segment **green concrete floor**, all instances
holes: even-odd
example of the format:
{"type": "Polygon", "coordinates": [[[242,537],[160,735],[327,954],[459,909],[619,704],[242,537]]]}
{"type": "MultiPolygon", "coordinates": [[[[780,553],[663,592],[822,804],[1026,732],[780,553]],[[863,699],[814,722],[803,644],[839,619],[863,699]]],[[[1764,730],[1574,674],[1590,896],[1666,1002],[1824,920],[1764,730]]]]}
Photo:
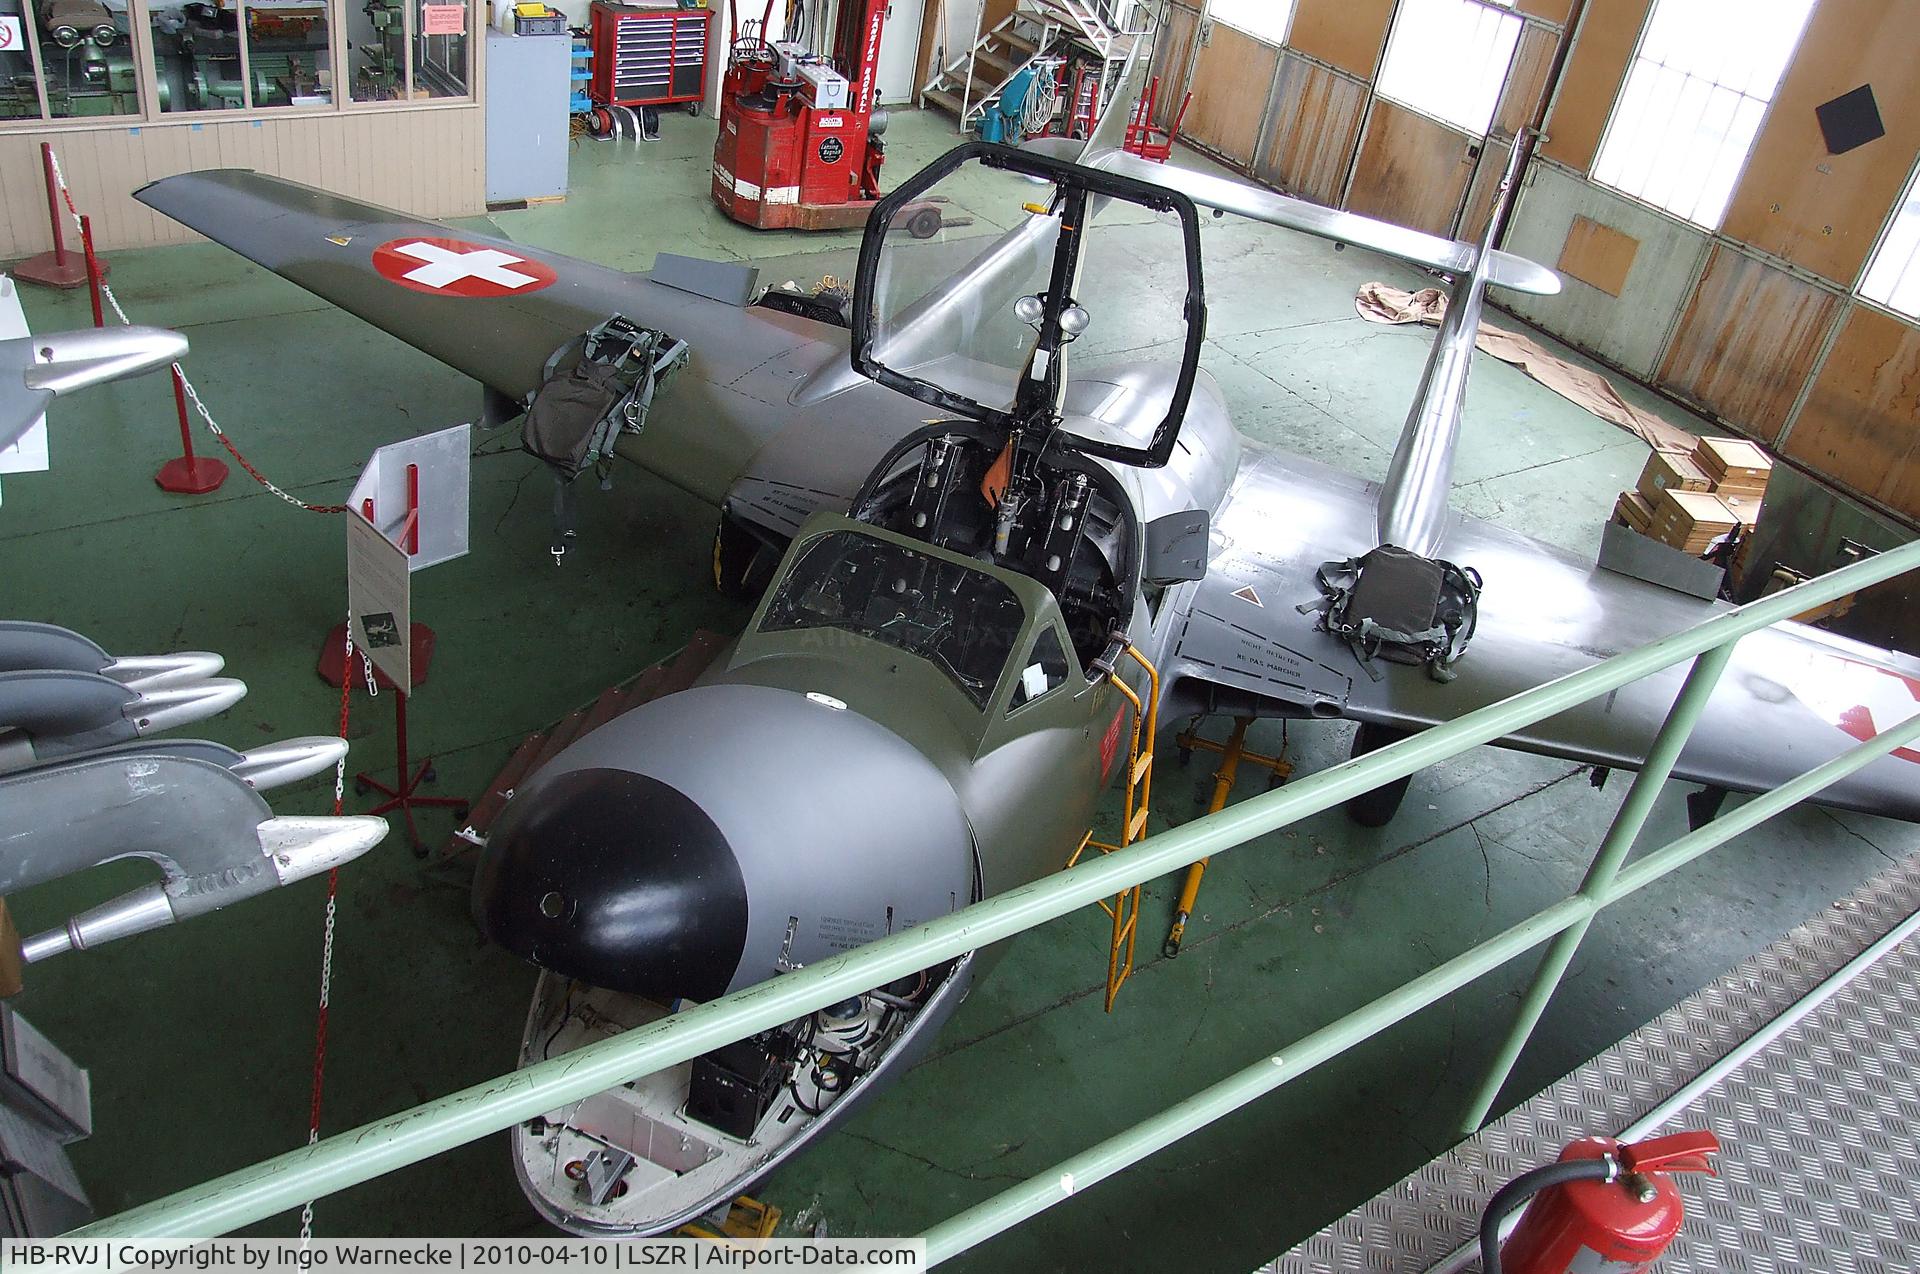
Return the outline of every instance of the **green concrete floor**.
{"type": "MultiPolygon", "coordinates": [[[[1572,764],[1481,749],[1422,776],[1392,827],[1365,832],[1333,812],[1216,858],[1182,957],[1156,954],[1176,879],[1149,889],[1140,969],[1111,1017],[1101,1011],[1105,918],[1089,911],[1021,937],[909,1078],[763,1189],[795,1232],[910,1234],[1193,1092],[1504,927],[1573,886],[1626,786],[1595,790],[1572,764]]],[[[0,516],[0,613],[70,624],[120,652],[212,647],[253,691],[204,733],[235,745],[332,729],[336,697],[312,671],[320,637],[345,609],[341,523],[288,508],[237,474],[215,496],[181,500],[157,493],[150,476],[175,443],[165,381],[149,379],[94,390],[57,413],[52,474],[7,478],[0,516]]],[[[209,919],[34,968],[18,1007],[93,1072],[97,1132],[73,1154],[102,1212],[116,1211],[299,1144],[304,1139],[323,885],[313,880],[209,919]]],[[[705,585],[712,510],[636,471],[583,500],[584,547],[560,570],[546,556],[547,479],[504,438],[492,438],[473,467],[472,555],[416,578],[416,614],[439,630],[439,653],[413,712],[415,750],[434,752],[443,791],[477,794],[518,738],[680,646],[695,628],[731,631],[747,613],[705,585]]],[[[957,1269],[1250,1269],[1441,1150],[1526,972],[1517,966],[957,1263],[957,1269]]],[[[194,343],[188,369],[247,455],[278,482],[315,503],[341,499],[372,446],[465,419],[478,399],[472,383],[215,246],[204,245],[115,253],[113,280],[135,320],[185,328],[194,343]]],[[[475,939],[460,873],[417,861],[395,836],[345,874],[335,974],[325,1127],[335,1132],[510,1068],[533,971],[475,939]]],[[[1356,318],[1353,291],[1369,278],[1416,287],[1420,276],[1369,256],[1230,219],[1205,226],[1212,320],[1206,358],[1247,434],[1381,477],[1428,337],[1356,318]]],[[[1807,809],[1784,818],[1602,918],[1510,1092],[1512,1101],[1550,1081],[1920,844],[1913,826],[1807,809]]],[[[567,202],[490,218],[509,237],[640,270],[657,250],[766,261],[768,281],[845,271],[855,235],[762,235],[727,223],[705,201],[712,122],[671,115],[654,146],[582,145],[567,202]]],[[[1647,449],[1497,363],[1479,360],[1456,493],[1460,507],[1586,553],[1647,449]]],[[[320,1203],[321,1233],[514,1235],[538,1232],[497,1136],[320,1203]]],[[[142,872],[121,864],[11,900],[28,933],[128,887],[142,872]]],[[[1350,726],[1262,724],[1252,740],[1310,770],[1345,756],[1350,726]]],[[[389,700],[354,702],[354,766],[382,770],[393,760],[389,700]]],[[[951,142],[943,117],[897,114],[890,171],[906,172],[951,142]]],[[[1211,766],[1163,769],[1154,824],[1175,824],[1201,812],[1211,766]]],[[[29,315],[42,330],[85,324],[85,298],[30,292],[29,315]]],[[[325,783],[278,792],[280,813],[325,812],[325,783]]],[[[1680,788],[1662,796],[1650,835],[1673,835],[1685,819],[1680,788]]],[[[257,1229],[291,1234],[291,1215],[257,1229]]],[[[450,820],[424,818],[436,843],[450,820]]]]}

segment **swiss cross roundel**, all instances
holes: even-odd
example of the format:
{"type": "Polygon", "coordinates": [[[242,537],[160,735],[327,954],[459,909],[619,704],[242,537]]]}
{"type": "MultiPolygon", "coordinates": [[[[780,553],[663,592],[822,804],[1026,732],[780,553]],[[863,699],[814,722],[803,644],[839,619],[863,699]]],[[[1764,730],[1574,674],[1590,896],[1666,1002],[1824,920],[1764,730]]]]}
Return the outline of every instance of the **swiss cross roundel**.
{"type": "Polygon", "coordinates": [[[499,248],[448,238],[432,237],[392,239],[373,250],[372,265],[381,276],[405,288],[434,295],[474,298],[496,298],[534,292],[553,284],[558,274],[545,264],[499,248]]]}

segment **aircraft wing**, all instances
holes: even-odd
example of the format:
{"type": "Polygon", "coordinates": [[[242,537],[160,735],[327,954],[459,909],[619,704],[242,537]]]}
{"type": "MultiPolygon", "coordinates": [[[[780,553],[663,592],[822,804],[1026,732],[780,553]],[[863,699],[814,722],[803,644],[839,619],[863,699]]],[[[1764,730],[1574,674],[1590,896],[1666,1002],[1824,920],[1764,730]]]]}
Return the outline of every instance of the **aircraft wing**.
{"type": "MultiPolygon", "coordinates": [[[[1316,628],[1317,616],[1295,608],[1318,599],[1316,567],[1370,550],[1377,485],[1319,464],[1249,446],[1235,487],[1215,524],[1208,576],[1198,584],[1184,631],[1174,638],[1166,676],[1190,682],[1174,691],[1182,704],[1278,715],[1342,717],[1404,729],[1427,728],[1698,623],[1726,608],[1612,572],[1502,527],[1461,516],[1447,538],[1447,557],[1484,574],[1478,631],[1449,684],[1436,682],[1423,669],[1375,661],[1376,682],[1345,644],[1316,628]]],[[[1677,777],[1731,790],[1754,791],[1775,787],[1920,711],[1920,661],[1797,624],[1782,624],[1744,638],[1676,769],[1677,777]]],[[[1637,768],[1685,679],[1683,665],[1545,721],[1503,745],[1598,765],[1637,768]]],[[[1920,752],[1902,749],[1827,790],[1822,803],[1920,821],[1920,752]]]]}
{"type": "MultiPolygon", "coordinates": [[[[1354,213],[1329,208],[1227,178],[1146,159],[1121,149],[1086,156],[1082,162],[1103,170],[1184,193],[1197,204],[1391,256],[1410,263],[1454,275],[1470,274],[1480,249],[1474,244],[1447,239],[1354,213]]],[[[1525,258],[1496,249],[1489,264],[1488,284],[1540,295],[1555,295],[1563,285],[1557,273],[1525,258]]]]}
{"type": "Polygon", "coordinates": [[[245,170],[209,170],[163,178],[135,192],[134,198],[495,389],[519,397],[537,386],[544,361],[557,346],[613,313],[631,280],[625,273],[348,199],[307,186],[245,170]]]}
{"type": "MultiPolygon", "coordinates": [[[[644,467],[713,504],[724,500],[732,483],[789,419],[836,411],[824,401],[784,414],[764,398],[775,388],[784,400],[790,386],[768,384],[769,378],[797,381],[835,361],[846,364],[845,344],[821,339],[821,326],[770,311],[719,301],[622,271],[341,197],[311,187],[245,170],[211,170],[166,177],[135,192],[135,198],[502,394],[522,402],[541,382],[551,353],[615,313],[689,341],[689,365],[672,379],[638,446],[620,448],[644,467]]],[[[817,388],[822,400],[853,385],[854,378],[817,388]]]]}

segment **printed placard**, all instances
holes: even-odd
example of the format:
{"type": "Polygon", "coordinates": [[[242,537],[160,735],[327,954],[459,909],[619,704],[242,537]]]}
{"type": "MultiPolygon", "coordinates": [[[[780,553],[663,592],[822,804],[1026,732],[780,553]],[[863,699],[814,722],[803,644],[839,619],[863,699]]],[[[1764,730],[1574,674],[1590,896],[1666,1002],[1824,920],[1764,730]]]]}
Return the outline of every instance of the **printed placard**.
{"type": "Polygon", "coordinates": [[[467,5],[463,3],[425,3],[422,7],[422,33],[429,36],[463,34],[466,30],[467,5]]]}

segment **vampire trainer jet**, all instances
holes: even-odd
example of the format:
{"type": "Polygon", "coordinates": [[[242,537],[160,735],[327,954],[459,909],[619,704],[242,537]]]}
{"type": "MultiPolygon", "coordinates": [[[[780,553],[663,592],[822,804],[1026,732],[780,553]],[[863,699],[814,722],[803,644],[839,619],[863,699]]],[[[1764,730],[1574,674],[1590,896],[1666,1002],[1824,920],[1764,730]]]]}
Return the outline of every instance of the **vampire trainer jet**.
{"type": "MultiPolygon", "coordinates": [[[[849,317],[777,296],[745,306],[502,240],[484,239],[248,171],[197,172],[155,182],[139,199],[483,382],[495,399],[533,405],[569,366],[609,386],[619,453],[718,507],[715,582],[760,597],[749,627],[692,688],[651,701],[583,735],[522,784],[489,834],[473,892],[484,933],[545,969],[522,1047],[532,1061],[761,981],[1060,869],[1084,842],[1103,790],[1126,764],[1135,697],[1157,685],[1161,711],[1359,721],[1361,747],[1446,720],[1700,621],[1717,608],[1447,510],[1450,471],[1484,289],[1558,290],[1555,274],[1490,246],[1456,243],[1124,155],[1116,143],[1146,68],[1136,66],[1094,138],[1071,154],[963,144],[878,204],[866,229],[849,317]],[[1199,360],[1206,319],[1197,203],[1381,252],[1452,276],[1452,301],[1384,485],[1244,441],[1199,360]],[[916,201],[947,195],[1004,233],[970,238],[894,233],[916,201]],[[690,351],[639,416],[619,409],[629,355],[670,345],[690,351]]],[[[541,1213],[576,1234],[621,1235],[668,1229],[745,1189],[907,1069],[996,954],[984,950],[522,1125],[513,1135],[516,1172],[541,1213]]],[[[1790,624],[1744,641],[1676,772],[1719,789],[1767,789],[1913,712],[1920,662],[1790,624]]],[[[1640,764],[1683,676],[1677,669],[1545,722],[1506,745],[1611,767],[1640,764]]],[[[1822,794],[1833,805],[1920,819],[1920,790],[1911,754],[1879,761],[1822,794]]],[[[1362,811],[1383,818],[1399,795],[1390,791],[1362,811]]]]}

